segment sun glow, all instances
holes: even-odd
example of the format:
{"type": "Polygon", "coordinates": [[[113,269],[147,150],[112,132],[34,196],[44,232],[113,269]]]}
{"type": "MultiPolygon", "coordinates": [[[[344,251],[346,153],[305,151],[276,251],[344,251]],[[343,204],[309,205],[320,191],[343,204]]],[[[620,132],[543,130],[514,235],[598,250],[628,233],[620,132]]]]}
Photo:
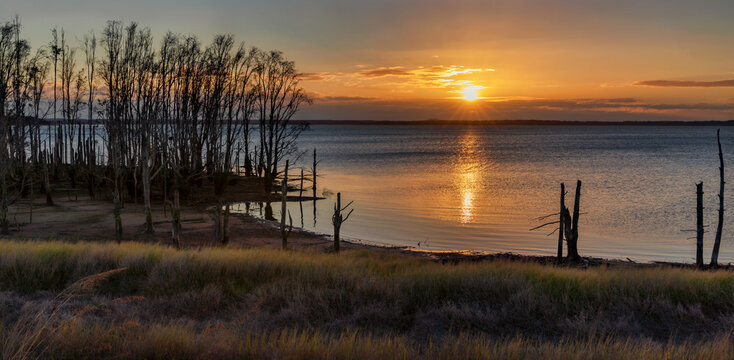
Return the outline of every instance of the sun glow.
{"type": "Polygon", "coordinates": [[[469,86],[467,87],[466,87],[459,92],[463,95],[459,97],[467,101],[472,101],[477,100],[482,98],[479,94],[479,90],[483,88],[480,86],[469,86]]]}

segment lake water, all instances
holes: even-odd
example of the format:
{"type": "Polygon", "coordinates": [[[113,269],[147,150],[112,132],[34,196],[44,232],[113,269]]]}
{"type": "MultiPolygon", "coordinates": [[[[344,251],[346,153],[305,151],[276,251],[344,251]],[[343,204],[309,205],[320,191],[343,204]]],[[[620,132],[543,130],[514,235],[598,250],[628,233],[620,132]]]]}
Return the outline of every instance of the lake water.
{"type": "MultiPolygon", "coordinates": [[[[681,231],[695,228],[696,182],[704,181],[705,229],[705,255],[708,262],[715,232],[718,188],[718,158],[716,144],[716,127],[597,126],[501,126],[487,127],[455,126],[385,126],[315,125],[300,138],[299,147],[307,153],[297,166],[310,167],[312,148],[317,149],[320,162],[317,195],[325,195],[327,200],[287,204],[295,225],[326,234],[332,233],[331,216],[337,191],[346,202],[353,201],[354,214],[342,227],[343,237],[385,244],[408,246],[429,250],[470,250],[532,254],[556,254],[557,234],[547,236],[553,226],[535,232],[528,229],[545,222],[534,219],[558,211],[560,183],[565,182],[568,192],[566,203],[571,208],[577,178],[582,181],[579,251],[581,255],[647,261],[693,261],[695,254],[695,233],[681,231]]],[[[720,262],[734,262],[734,214],[726,215],[720,262]]],[[[724,128],[722,134],[725,160],[734,174],[734,129],[724,128]]],[[[724,197],[734,202],[734,181],[724,197]]],[[[251,204],[251,213],[259,214],[258,204],[251,204]]],[[[274,215],[279,218],[280,210],[277,204],[274,215]]]]}

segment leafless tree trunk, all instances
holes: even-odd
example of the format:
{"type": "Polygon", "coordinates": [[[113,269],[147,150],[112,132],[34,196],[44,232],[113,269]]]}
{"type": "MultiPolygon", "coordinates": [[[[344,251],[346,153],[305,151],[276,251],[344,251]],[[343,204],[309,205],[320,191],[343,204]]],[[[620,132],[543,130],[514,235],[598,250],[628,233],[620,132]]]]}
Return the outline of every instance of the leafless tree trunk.
{"type": "Polygon", "coordinates": [[[312,174],[312,186],[314,197],[315,198],[316,197],[317,181],[317,167],[318,163],[317,159],[316,150],[314,147],[313,151],[313,155],[312,174]]]}
{"type": "Polygon", "coordinates": [[[121,243],[123,231],[122,228],[121,211],[121,207],[120,192],[118,184],[115,184],[115,188],[113,191],[113,196],[114,208],[113,212],[115,225],[115,238],[118,243],[121,243]]]}
{"type": "Polygon", "coordinates": [[[0,179],[0,234],[5,235],[9,235],[9,217],[8,219],[9,196],[7,176],[2,176],[2,179],[0,179]]]}
{"type": "Polygon", "coordinates": [[[142,173],[143,191],[144,201],[145,223],[145,231],[148,235],[154,233],[153,223],[152,216],[151,193],[150,174],[150,167],[149,162],[153,161],[148,157],[147,140],[144,140],[145,143],[142,148],[144,152],[143,157],[142,173]]]}
{"type": "MultiPolygon", "coordinates": [[[[286,228],[287,198],[288,188],[288,174],[289,162],[290,161],[286,160],[285,168],[283,174],[283,178],[281,194],[281,216],[280,229],[282,240],[282,248],[283,250],[287,249],[287,240],[291,230],[292,230],[292,218],[290,228],[286,228]]],[[[290,218],[290,214],[288,213],[288,214],[290,218]]]]}
{"type": "Polygon", "coordinates": [[[230,208],[230,204],[226,204],[223,216],[222,242],[225,246],[229,241],[229,226],[230,208]]]}
{"type": "Polygon", "coordinates": [[[222,227],[222,204],[219,200],[214,210],[213,219],[214,225],[214,229],[215,235],[214,233],[215,244],[223,244],[222,227]]]}
{"type": "Polygon", "coordinates": [[[717,139],[720,168],[719,166],[720,174],[719,203],[718,218],[718,222],[712,254],[710,266],[713,267],[718,267],[718,257],[721,243],[724,214],[724,189],[725,185],[724,174],[724,163],[720,137],[720,128],[717,131],[717,139]]]}
{"type": "Polygon", "coordinates": [[[172,223],[172,238],[174,243],[177,248],[181,248],[180,238],[181,224],[181,218],[179,192],[178,187],[174,185],[173,194],[173,204],[171,212],[172,214],[171,225],[172,223]]]}
{"type": "Polygon", "coordinates": [[[703,184],[702,182],[696,185],[697,189],[697,215],[696,219],[697,223],[697,231],[696,254],[696,266],[702,269],[703,265],[703,238],[704,234],[703,215],[703,184]]]}
{"type": "Polygon", "coordinates": [[[565,183],[560,184],[561,189],[560,198],[560,210],[559,215],[560,217],[559,222],[558,237],[557,258],[557,262],[560,263],[562,262],[563,254],[564,225],[563,217],[565,206],[565,183]]]}
{"type": "Polygon", "coordinates": [[[96,161],[94,153],[94,148],[96,141],[96,125],[94,122],[94,113],[95,85],[94,80],[96,76],[95,68],[96,62],[96,51],[97,41],[94,32],[90,32],[90,34],[85,36],[83,42],[86,64],[88,87],[88,102],[87,106],[88,110],[88,137],[86,149],[87,177],[87,185],[90,198],[95,198],[95,193],[94,189],[96,180],[94,172],[95,172],[96,161]]]}
{"type": "Polygon", "coordinates": [[[49,206],[53,206],[54,204],[52,196],[52,190],[50,182],[48,166],[46,159],[46,156],[43,156],[43,164],[42,162],[43,169],[44,183],[44,187],[46,198],[46,205],[49,206]]]}
{"type": "Polygon", "coordinates": [[[332,217],[332,222],[334,229],[334,252],[339,254],[340,250],[340,230],[343,223],[346,222],[353,212],[353,208],[345,215],[342,213],[345,211],[351,206],[353,202],[348,203],[346,206],[342,207],[341,204],[341,195],[340,191],[337,195],[337,201],[334,206],[334,213],[332,217]]]}
{"type": "Polygon", "coordinates": [[[577,183],[574,204],[573,216],[572,217],[567,207],[562,210],[562,221],[568,249],[567,258],[572,261],[576,261],[580,260],[577,247],[578,241],[578,222],[579,218],[580,196],[581,182],[579,179],[577,183]]]}

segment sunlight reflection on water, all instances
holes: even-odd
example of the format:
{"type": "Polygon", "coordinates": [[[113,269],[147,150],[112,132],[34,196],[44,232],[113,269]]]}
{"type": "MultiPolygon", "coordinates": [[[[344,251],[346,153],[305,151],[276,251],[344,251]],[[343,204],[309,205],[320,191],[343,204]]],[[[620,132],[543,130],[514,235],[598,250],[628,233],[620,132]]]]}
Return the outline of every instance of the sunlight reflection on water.
{"type": "Polygon", "coordinates": [[[462,204],[460,208],[461,212],[460,222],[464,224],[472,222],[474,209],[473,202],[478,190],[479,178],[483,174],[479,171],[481,158],[483,157],[477,143],[477,135],[470,127],[465,135],[463,135],[460,141],[460,151],[458,155],[456,170],[456,175],[461,193],[462,204]]]}

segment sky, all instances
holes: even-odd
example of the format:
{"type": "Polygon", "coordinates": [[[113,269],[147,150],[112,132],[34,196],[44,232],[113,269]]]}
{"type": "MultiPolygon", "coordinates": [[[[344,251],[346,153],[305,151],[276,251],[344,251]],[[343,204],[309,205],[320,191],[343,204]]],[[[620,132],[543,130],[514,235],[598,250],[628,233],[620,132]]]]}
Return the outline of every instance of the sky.
{"type": "Polygon", "coordinates": [[[281,50],[295,62],[301,74],[301,84],[314,101],[295,116],[300,119],[357,120],[491,119],[608,120],[734,120],[734,1],[628,0],[608,1],[582,0],[537,1],[521,0],[378,0],[360,1],[316,0],[181,0],[2,0],[0,14],[9,20],[16,14],[20,16],[25,36],[35,47],[49,42],[51,27],[58,26],[76,40],[91,30],[99,31],[107,20],[135,21],[150,28],[158,39],[167,31],[198,35],[205,44],[217,33],[230,33],[248,45],[281,50]]]}

